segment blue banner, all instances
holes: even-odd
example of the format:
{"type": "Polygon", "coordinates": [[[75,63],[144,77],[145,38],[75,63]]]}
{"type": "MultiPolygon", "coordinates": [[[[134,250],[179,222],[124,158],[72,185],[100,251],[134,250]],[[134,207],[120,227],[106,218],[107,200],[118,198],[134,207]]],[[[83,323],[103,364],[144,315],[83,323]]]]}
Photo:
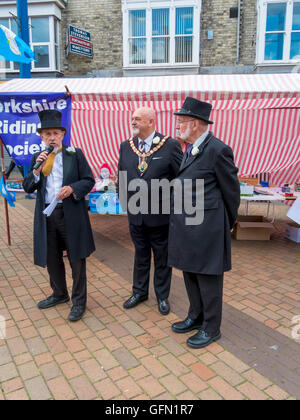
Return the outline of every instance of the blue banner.
{"type": "Polygon", "coordinates": [[[70,146],[71,116],[71,96],[68,96],[64,93],[55,93],[50,94],[46,93],[0,93],[0,135],[8,153],[15,161],[17,165],[30,165],[33,154],[42,151],[46,147],[42,141],[37,131],[40,126],[40,120],[37,114],[43,110],[56,109],[62,113],[62,120],[61,125],[67,129],[63,142],[66,146],[70,146]]]}

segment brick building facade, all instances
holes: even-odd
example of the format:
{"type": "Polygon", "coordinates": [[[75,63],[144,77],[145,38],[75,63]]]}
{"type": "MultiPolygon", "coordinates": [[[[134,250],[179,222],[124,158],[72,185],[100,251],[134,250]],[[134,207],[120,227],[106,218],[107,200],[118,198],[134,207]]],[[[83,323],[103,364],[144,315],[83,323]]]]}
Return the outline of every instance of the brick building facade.
{"type": "MultiPolygon", "coordinates": [[[[103,77],[145,75],[245,73],[270,72],[291,72],[300,61],[300,0],[85,0],[28,0],[28,5],[31,30],[31,45],[37,54],[38,60],[32,67],[32,77],[103,77]],[[93,58],[72,53],[67,54],[67,35],[69,24],[90,33],[93,46],[93,58]],[[48,34],[44,33],[47,26],[48,34]]],[[[16,13],[15,0],[0,0],[0,22],[13,30],[17,26],[12,16],[16,13]]],[[[15,64],[6,62],[6,74],[8,78],[16,76],[17,70],[15,64]]]]}
{"type": "Polygon", "coordinates": [[[62,46],[61,50],[62,70],[66,76],[81,75],[86,75],[90,73],[102,75],[122,75],[122,15],[121,0],[86,0],[83,7],[83,0],[69,0],[67,6],[62,12],[61,31],[62,36],[61,38],[62,46]],[[67,29],[68,25],[72,25],[76,27],[84,29],[91,33],[91,38],[93,45],[93,59],[87,58],[74,54],[70,54],[66,57],[65,50],[67,29]]]}
{"type": "MultiPolygon", "coordinates": [[[[82,10],[82,0],[69,0],[67,7],[63,12],[62,25],[65,27],[70,24],[83,28],[92,33],[94,56],[92,60],[86,59],[84,63],[81,57],[70,56],[66,59],[62,54],[63,69],[65,75],[91,74],[95,76],[110,75],[136,74],[141,75],[145,73],[150,74],[195,73],[215,73],[226,72],[230,73],[253,72],[255,58],[257,15],[256,6],[257,0],[250,0],[244,1],[240,21],[240,33],[239,60],[237,64],[237,52],[238,44],[237,40],[239,20],[237,16],[230,17],[231,10],[238,7],[238,0],[196,0],[201,7],[200,22],[200,39],[199,62],[196,67],[184,66],[179,69],[159,68],[143,69],[139,70],[135,69],[125,70],[123,64],[123,29],[122,25],[123,17],[121,0],[87,0],[85,9],[82,10]],[[213,31],[213,39],[208,39],[208,31],[213,31]]],[[[152,1],[146,0],[145,7],[149,7],[152,1]]],[[[157,7],[157,2],[152,2],[152,7],[157,7]]],[[[173,0],[162,3],[168,3],[172,6],[173,0]]],[[[142,2],[135,2],[139,7],[142,2]]],[[[123,0],[123,6],[127,2],[123,0]]]]}
{"type": "Polygon", "coordinates": [[[256,43],[257,15],[256,6],[256,0],[248,0],[243,2],[240,11],[240,19],[235,15],[238,4],[238,0],[224,0],[212,2],[209,0],[203,0],[203,10],[201,20],[201,36],[202,42],[201,47],[202,55],[200,72],[204,73],[225,72],[233,73],[250,72],[254,70],[256,43]],[[207,40],[207,34],[209,30],[214,30],[214,40],[207,40]],[[232,17],[229,16],[232,12],[232,17]]]}

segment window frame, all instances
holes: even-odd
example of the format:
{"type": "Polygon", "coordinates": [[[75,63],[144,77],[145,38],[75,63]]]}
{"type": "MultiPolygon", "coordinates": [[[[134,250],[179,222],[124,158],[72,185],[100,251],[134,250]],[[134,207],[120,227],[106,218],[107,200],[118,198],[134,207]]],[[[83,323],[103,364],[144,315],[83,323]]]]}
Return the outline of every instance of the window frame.
{"type": "Polygon", "coordinates": [[[196,67],[200,65],[200,23],[202,0],[163,0],[159,1],[155,0],[122,0],[123,5],[122,9],[123,15],[123,68],[127,69],[156,68],[171,68],[196,67]],[[193,22],[193,35],[187,35],[193,38],[192,62],[176,63],[175,58],[176,20],[176,8],[181,8],[183,7],[191,7],[194,9],[193,22]],[[129,12],[132,10],[146,10],[146,64],[130,64],[129,31],[129,12]],[[152,31],[152,9],[169,9],[169,35],[165,37],[169,39],[169,63],[152,63],[152,40],[155,38],[161,38],[165,36],[153,36],[152,31]]]}
{"type": "Polygon", "coordinates": [[[299,59],[290,59],[291,41],[292,33],[300,32],[300,30],[292,30],[293,20],[294,3],[300,3],[300,0],[259,0],[258,7],[258,21],[257,42],[256,65],[283,65],[299,63],[299,59]],[[266,31],[267,19],[267,11],[268,5],[274,3],[281,3],[286,4],[286,14],[285,29],[282,31],[266,31]],[[265,60],[265,47],[266,33],[284,33],[283,48],[283,58],[280,60],[265,60]]]}
{"type": "Polygon", "coordinates": [[[54,33],[53,29],[54,22],[53,17],[41,16],[35,16],[33,17],[29,17],[30,33],[30,46],[33,51],[34,51],[34,47],[45,46],[49,47],[48,48],[49,58],[49,66],[47,67],[35,67],[36,63],[34,62],[31,63],[31,67],[32,71],[51,71],[53,67],[53,61],[51,45],[53,45],[54,41],[54,33]],[[33,42],[32,27],[34,26],[32,20],[33,19],[39,19],[42,18],[48,18],[49,30],[49,41],[47,42],[33,42]]]}
{"type": "MultiPolygon", "coordinates": [[[[35,67],[35,62],[31,62],[31,72],[35,73],[48,72],[60,72],[60,59],[58,63],[56,63],[55,52],[55,48],[58,47],[58,57],[60,58],[60,34],[59,21],[56,16],[43,15],[39,15],[29,16],[29,39],[30,47],[33,51],[35,46],[41,46],[45,45],[48,46],[49,56],[49,67],[35,67]],[[32,19],[36,18],[48,18],[49,24],[49,42],[32,42],[32,19]],[[57,43],[55,43],[55,20],[57,20],[57,43]]],[[[17,73],[20,71],[14,68],[15,63],[10,61],[10,68],[0,68],[0,73],[17,73]]],[[[11,30],[13,17],[0,17],[0,19],[8,19],[10,28],[11,30]]]]}

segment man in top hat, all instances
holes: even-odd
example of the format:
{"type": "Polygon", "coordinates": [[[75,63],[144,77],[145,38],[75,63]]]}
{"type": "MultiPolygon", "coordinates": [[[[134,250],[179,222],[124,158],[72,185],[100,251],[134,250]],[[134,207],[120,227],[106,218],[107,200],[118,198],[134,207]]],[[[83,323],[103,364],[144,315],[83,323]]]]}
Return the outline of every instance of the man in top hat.
{"type": "Polygon", "coordinates": [[[169,212],[163,212],[163,201],[170,208],[170,200],[162,192],[152,195],[152,181],[172,181],[177,175],[183,156],[179,142],[171,137],[162,135],[156,131],[156,116],[155,111],[149,108],[144,107],[136,110],[132,117],[132,129],[133,137],[121,144],[118,169],[119,173],[118,185],[120,201],[123,209],[127,209],[130,232],[135,248],[135,254],[133,278],[133,292],[123,305],[125,309],[130,309],[148,299],[151,261],[151,254],[153,250],[154,260],[154,286],[159,311],[162,315],[166,315],[170,312],[169,296],[171,283],[172,269],[167,265],[168,249],[169,212]],[[137,185],[140,180],[146,187],[146,192],[140,201],[137,211],[131,208],[130,203],[136,192],[128,188],[133,182],[137,185]]]}
{"type": "Polygon", "coordinates": [[[175,211],[174,196],[171,209],[169,240],[169,265],[183,271],[184,279],[190,305],[187,317],[184,321],[173,323],[172,328],[175,333],[186,333],[193,330],[199,331],[187,340],[187,344],[193,348],[202,348],[217,340],[221,337],[222,301],[224,272],[231,270],[231,239],[230,232],[234,225],[237,215],[240,202],[240,188],[232,150],[209,131],[208,126],[214,123],[210,121],[211,105],[193,98],[187,97],[180,111],[176,113],[178,134],[188,145],[177,177],[175,181],[182,185],[185,197],[192,197],[193,205],[203,212],[199,218],[192,220],[185,210],[180,214],[175,211]],[[190,191],[185,190],[184,183],[190,179],[192,183],[190,191]],[[202,189],[196,184],[203,179],[202,189]]]}
{"type": "Polygon", "coordinates": [[[49,150],[34,155],[31,164],[31,169],[25,178],[23,184],[24,190],[28,193],[32,193],[37,189],[37,197],[34,221],[34,263],[39,266],[47,267],[50,278],[50,284],[53,291],[52,295],[38,304],[39,309],[45,309],[70,301],[67,286],[65,268],[63,260],[63,250],[66,249],[72,270],[73,285],[72,294],[72,300],[73,306],[69,316],[70,322],[75,322],[82,318],[86,308],[87,292],[86,259],[95,249],[87,208],[85,202],[85,197],[94,186],[94,178],[90,168],[81,150],[73,147],[68,148],[63,144],[66,128],[61,125],[62,114],[56,110],[46,110],[39,113],[41,127],[38,131],[46,147],[53,146],[53,152],[49,154],[49,150]],[[58,202],[52,214],[48,218],[42,213],[54,200],[58,202]],[[42,163],[39,168],[33,169],[38,162],[42,163]]]}

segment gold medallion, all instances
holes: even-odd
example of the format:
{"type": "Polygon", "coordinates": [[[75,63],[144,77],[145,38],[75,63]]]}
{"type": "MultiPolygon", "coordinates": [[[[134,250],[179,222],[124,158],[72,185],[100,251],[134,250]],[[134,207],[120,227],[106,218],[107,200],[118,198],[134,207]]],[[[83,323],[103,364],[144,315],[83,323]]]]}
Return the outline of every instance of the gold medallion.
{"type": "Polygon", "coordinates": [[[138,170],[139,169],[141,173],[143,173],[148,169],[148,165],[146,161],[146,159],[145,161],[144,158],[138,166],[138,170]]]}
{"type": "Polygon", "coordinates": [[[160,142],[157,146],[152,149],[147,153],[143,153],[139,151],[136,147],[134,143],[133,138],[129,139],[129,143],[132,150],[140,159],[141,160],[139,165],[138,166],[139,172],[140,170],[141,176],[147,170],[149,166],[145,159],[151,156],[161,148],[170,137],[166,135],[160,142]]]}

